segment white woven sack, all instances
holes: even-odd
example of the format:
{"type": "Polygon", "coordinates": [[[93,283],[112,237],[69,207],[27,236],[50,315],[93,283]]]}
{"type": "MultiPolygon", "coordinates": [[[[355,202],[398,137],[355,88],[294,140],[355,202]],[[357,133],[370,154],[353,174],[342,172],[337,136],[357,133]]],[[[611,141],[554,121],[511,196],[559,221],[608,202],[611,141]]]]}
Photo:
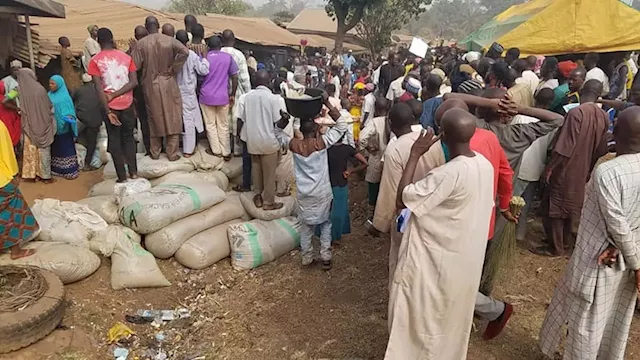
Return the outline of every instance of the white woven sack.
{"type": "Polygon", "coordinates": [[[242,175],[242,157],[233,157],[230,161],[226,161],[222,166],[221,171],[230,179],[237,177],[242,175]]]}
{"type": "Polygon", "coordinates": [[[170,179],[174,178],[178,175],[189,174],[189,172],[181,171],[175,171],[177,172],[172,172],[164,175],[160,177],[153,179],[149,179],[150,182],[152,187],[154,187],[161,184],[166,182],[170,179]]]}
{"type": "Polygon", "coordinates": [[[114,186],[114,195],[116,195],[116,201],[119,205],[121,199],[126,196],[137,194],[151,189],[151,184],[148,179],[142,178],[136,179],[130,179],[125,182],[121,183],[116,183],[114,186]]]}
{"type": "Polygon", "coordinates": [[[115,195],[102,195],[100,196],[90,197],[77,201],[78,204],[84,205],[88,207],[102,218],[108,224],[116,224],[120,223],[118,211],[118,206],[115,195]]]}
{"type": "Polygon", "coordinates": [[[252,200],[256,194],[253,192],[246,192],[241,194],[240,195],[240,201],[249,215],[253,218],[264,220],[273,220],[294,215],[297,205],[295,198],[291,196],[281,198],[277,197],[275,198],[276,202],[284,203],[283,207],[277,210],[265,210],[262,208],[257,208],[252,200]]]}
{"type": "MultiPolygon", "coordinates": [[[[158,160],[154,160],[144,154],[136,153],[138,176],[147,179],[152,179],[157,178],[172,172],[179,171],[189,172],[195,170],[195,167],[189,159],[181,158],[176,161],[169,161],[165,154],[162,154],[158,160]]],[[[104,179],[109,179],[118,177],[117,176],[112,160],[105,166],[103,174],[104,179]]]]}
{"type": "Polygon", "coordinates": [[[234,268],[239,269],[252,269],[274,260],[299,246],[300,242],[300,223],[294,217],[285,217],[287,218],[277,219],[272,221],[254,220],[242,223],[229,225],[228,230],[228,237],[231,249],[231,261],[234,268]]]}
{"type": "Polygon", "coordinates": [[[45,242],[35,241],[24,244],[23,248],[36,250],[35,254],[27,257],[11,261],[10,254],[6,254],[0,255],[0,265],[28,265],[51,271],[65,284],[72,283],[83,279],[94,273],[99,267],[101,262],[99,257],[88,249],[67,244],[61,243],[45,242]]]}
{"type": "Polygon", "coordinates": [[[236,219],[216,226],[210,229],[201,232],[188,239],[178,250],[173,257],[182,265],[188,268],[195,269],[204,269],[229,256],[231,252],[227,232],[228,226],[233,224],[242,223],[241,219],[236,219]]]}
{"type": "Polygon", "coordinates": [[[41,229],[38,240],[44,241],[61,242],[83,247],[88,247],[88,242],[95,233],[107,227],[105,220],[87,206],[79,204],[74,202],[62,201],[55,199],[44,199],[40,200],[36,200],[31,209],[41,229]]]}
{"type": "Polygon", "coordinates": [[[140,246],[140,236],[130,229],[117,225],[113,225],[104,230],[100,238],[105,239],[106,249],[108,249],[108,241],[115,243],[111,255],[111,285],[114,290],[119,290],[127,288],[136,288],[163,287],[171,285],[159,269],[154,256],[140,246]]]}
{"type": "Polygon", "coordinates": [[[185,181],[206,181],[211,183],[223,190],[227,189],[229,182],[228,178],[221,171],[217,171],[198,172],[196,171],[188,173],[182,172],[176,172],[168,174],[160,178],[151,181],[152,185],[155,186],[165,183],[175,183],[179,184],[185,181]]]}
{"type": "Polygon", "coordinates": [[[158,258],[164,259],[173,256],[182,245],[186,241],[191,237],[203,231],[211,228],[228,221],[242,217],[245,212],[237,197],[231,197],[218,204],[208,209],[196,214],[186,217],[150,234],[145,237],[145,245],[148,250],[158,258]]]}
{"type": "Polygon", "coordinates": [[[193,214],[201,212],[224,200],[225,196],[224,192],[210,183],[202,181],[193,181],[180,184],[163,184],[142,193],[126,196],[121,199],[119,212],[121,223],[141,234],[149,234],[159,230],[176,221],[193,214]]]}
{"type": "Polygon", "coordinates": [[[114,188],[116,183],[116,179],[108,179],[103,181],[92,186],[88,192],[87,197],[91,197],[109,195],[114,195],[114,188]]]}

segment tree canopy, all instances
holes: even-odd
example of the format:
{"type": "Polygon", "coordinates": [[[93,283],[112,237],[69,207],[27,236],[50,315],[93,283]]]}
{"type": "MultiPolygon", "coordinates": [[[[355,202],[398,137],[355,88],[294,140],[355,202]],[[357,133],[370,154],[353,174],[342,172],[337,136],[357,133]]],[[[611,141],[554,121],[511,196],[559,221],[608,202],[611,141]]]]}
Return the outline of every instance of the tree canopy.
{"type": "Polygon", "coordinates": [[[344,38],[347,32],[355,27],[360,21],[364,15],[366,8],[378,5],[380,3],[385,0],[327,0],[328,3],[325,8],[328,15],[333,17],[337,22],[337,28],[335,44],[335,49],[339,51],[342,49],[344,38]]]}
{"type": "Polygon", "coordinates": [[[460,40],[477,29],[496,15],[513,5],[522,3],[526,0],[434,0],[429,10],[423,13],[418,19],[411,22],[404,28],[414,34],[418,34],[428,37],[435,37],[452,38],[460,40]]]}
{"type": "Polygon", "coordinates": [[[425,11],[431,0],[384,0],[372,6],[366,7],[362,18],[355,28],[358,35],[363,41],[372,54],[377,54],[383,49],[391,44],[391,36],[392,32],[399,30],[410,20],[419,18],[421,13],[425,11]]]}

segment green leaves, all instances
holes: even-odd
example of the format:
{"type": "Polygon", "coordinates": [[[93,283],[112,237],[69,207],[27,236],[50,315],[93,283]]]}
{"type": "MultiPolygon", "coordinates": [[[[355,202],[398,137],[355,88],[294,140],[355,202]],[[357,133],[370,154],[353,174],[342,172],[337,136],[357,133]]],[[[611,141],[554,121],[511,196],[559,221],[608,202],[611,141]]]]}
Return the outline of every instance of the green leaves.
{"type": "Polygon", "coordinates": [[[168,8],[172,11],[197,15],[203,15],[206,13],[215,13],[225,15],[235,16],[242,15],[254,8],[250,5],[242,0],[173,0],[168,8]]]}

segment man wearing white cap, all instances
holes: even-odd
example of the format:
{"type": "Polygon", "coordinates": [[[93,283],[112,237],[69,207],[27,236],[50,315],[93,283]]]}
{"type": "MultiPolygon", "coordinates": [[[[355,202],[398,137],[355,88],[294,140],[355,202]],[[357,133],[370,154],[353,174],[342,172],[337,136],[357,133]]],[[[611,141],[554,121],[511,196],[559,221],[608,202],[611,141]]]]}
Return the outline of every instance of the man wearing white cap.
{"type": "MultiPolygon", "coordinates": [[[[5,87],[5,91],[7,94],[18,87],[17,77],[17,73],[20,68],[22,68],[22,62],[18,60],[14,60],[10,62],[10,66],[11,74],[2,79],[4,83],[5,87]]],[[[20,99],[16,98],[16,103],[19,107],[19,100],[20,99]]]]}

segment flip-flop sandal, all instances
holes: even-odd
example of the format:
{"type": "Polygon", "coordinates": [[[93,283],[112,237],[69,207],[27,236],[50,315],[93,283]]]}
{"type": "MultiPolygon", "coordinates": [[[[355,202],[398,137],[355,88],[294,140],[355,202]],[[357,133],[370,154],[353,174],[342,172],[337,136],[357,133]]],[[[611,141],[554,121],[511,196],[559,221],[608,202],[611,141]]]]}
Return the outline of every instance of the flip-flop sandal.
{"type": "Polygon", "coordinates": [[[260,195],[255,195],[253,199],[253,201],[254,205],[258,208],[262,208],[263,206],[263,201],[260,195]]]}

